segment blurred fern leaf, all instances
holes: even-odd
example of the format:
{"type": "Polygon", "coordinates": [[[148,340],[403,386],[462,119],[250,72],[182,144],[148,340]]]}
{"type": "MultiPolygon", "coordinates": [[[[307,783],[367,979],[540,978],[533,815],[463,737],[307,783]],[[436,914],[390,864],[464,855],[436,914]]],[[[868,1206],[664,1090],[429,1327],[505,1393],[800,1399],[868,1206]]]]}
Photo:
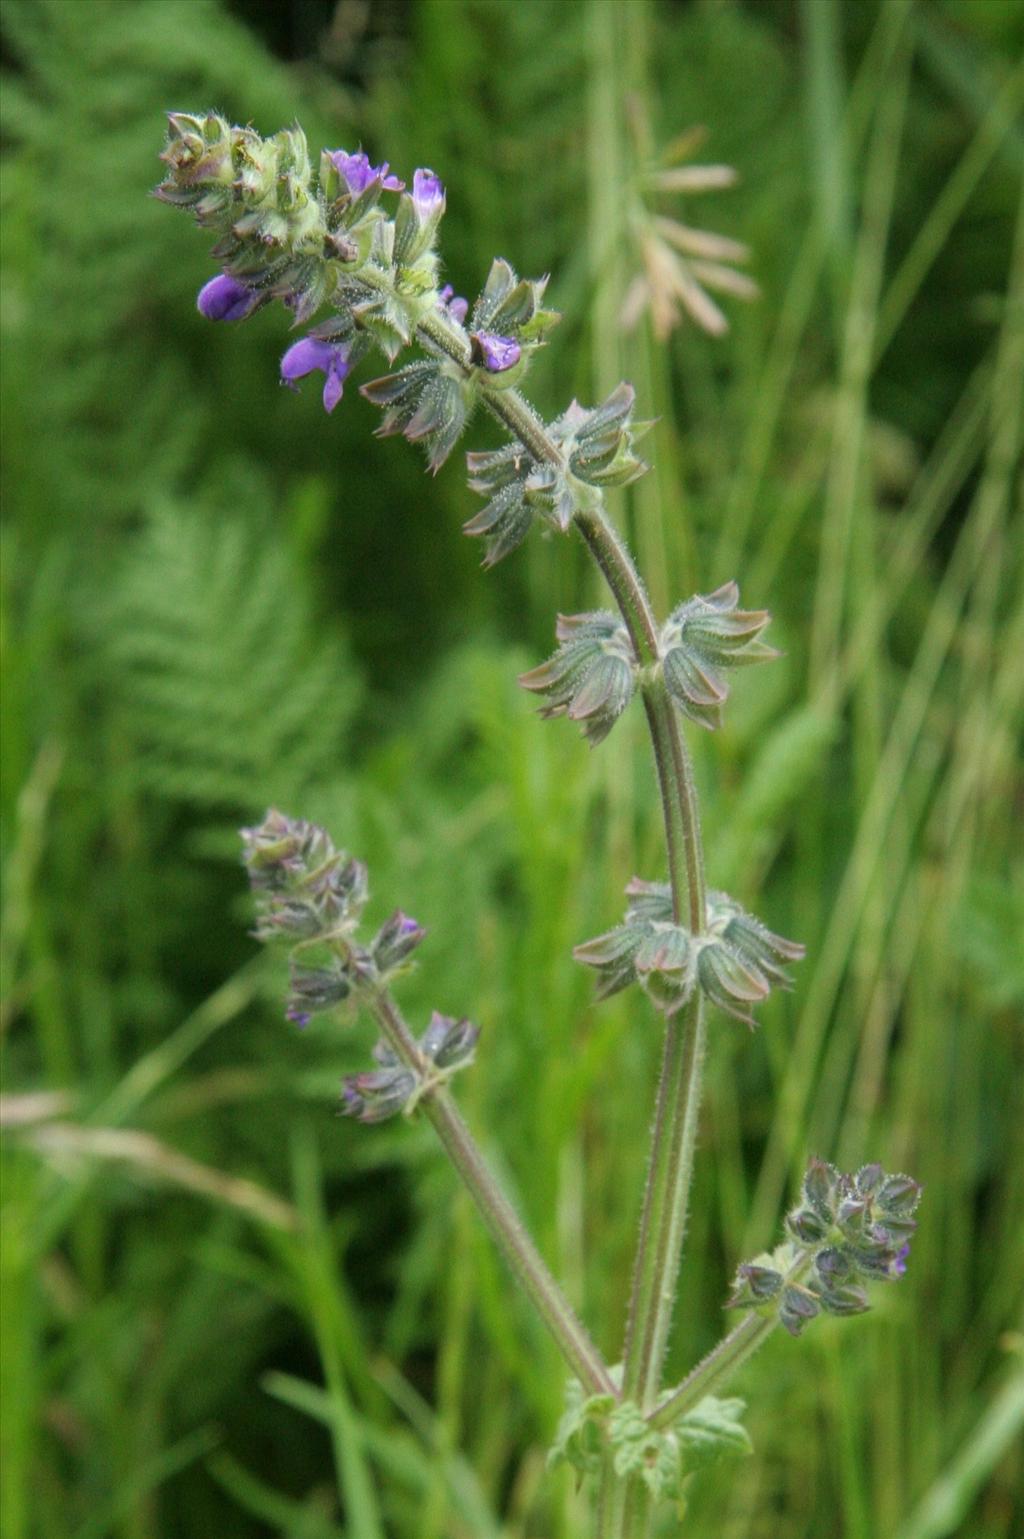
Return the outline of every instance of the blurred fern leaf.
{"type": "Polygon", "coordinates": [[[125,557],[104,615],[106,662],[113,667],[122,727],[137,751],[136,771],[141,785],[170,799],[212,806],[242,808],[297,796],[307,785],[336,775],[344,741],[362,689],[339,632],[319,621],[291,554],[271,525],[260,528],[238,514],[216,519],[165,500],[156,504],[125,557]]]}

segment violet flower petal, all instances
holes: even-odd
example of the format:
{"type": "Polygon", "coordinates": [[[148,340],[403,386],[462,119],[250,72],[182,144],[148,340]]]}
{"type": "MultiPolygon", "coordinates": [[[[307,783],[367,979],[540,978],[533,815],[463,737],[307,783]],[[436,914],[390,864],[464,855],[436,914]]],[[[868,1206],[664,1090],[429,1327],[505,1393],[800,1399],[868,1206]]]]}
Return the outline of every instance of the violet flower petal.
{"type": "Polygon", "coordinates": [[[520,360],[521,352],[519,343],[513,338],[504,337],[483,331],[473,333],[473,338],[484,366],[489,372],[500,373],[514,366],[520,360]]]}
{"type": "Polygon", "coordinates": [[[421,168],[414,171],[412,199],[418,215],[424,220],[433,216],[443,209],[445,201],[444,187],[439,177],[429,168],[421,168]]]}
{"type": "Polygon", "coordinates": [[[334,165],[345,181],[351,194],[356,197],[363,192],[375,178],[380,177],[382,188],[391,191],[402,191],[405,184],[394,176],[389,174],[389,164],[385,162],[375,168],[371,163],[368,156],[362,151],[350,155],[342,149],[330,153],[329,157],[334,165]]]}
{"type": "Polygon", "coordinates": [[[208,281],[197,294],[197,309],[208,319],[214,321],[231,321],[245,319],[262,302],[263,296],[258,292],[248,288],[227,273],[223,273],[208,281]]]}
{"type": "Polygon", "coordinates": [[[312,337],[305,337],[291,346],[282,357],[280,367],[282,382],[297,389],[296,381],[319,369],[325,374],[323,401],[325,409],[331,413],[342,397],[344,381],[351,369],[348,348],[343,344],[335,344],[312,337]]]}
{"type": "Polygon", "coordinates": [[[440,291],[438,296],[440,309],[459,324],[463,324],[468,313],[468,300],[460,296],[456,296],[452,284],[446,284],[440,291]]]}

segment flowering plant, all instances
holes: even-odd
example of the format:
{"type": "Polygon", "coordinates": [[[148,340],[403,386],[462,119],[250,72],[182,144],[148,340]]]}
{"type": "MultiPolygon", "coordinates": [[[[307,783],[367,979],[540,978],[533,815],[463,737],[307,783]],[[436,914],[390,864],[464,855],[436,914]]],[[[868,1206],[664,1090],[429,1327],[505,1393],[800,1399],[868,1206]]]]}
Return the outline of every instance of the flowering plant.
{"type": "MultiPolygon", "coordinates": [[[[819,1313],[854,1314],[868,1308],[865,1284],[903,1275],[920,1192],[915,1181],[870,1164],[852,1176],[813,1160],[780,1247],[739,1266],[729,1307],[744,1311],[740,1322],[675,1389],[662,1381],[684,1233],[711,1007],[754,1026],[753,1010],[804,953],[706,883],[697,798],[682,721],[718,728],[732,670],[776,655],[761,639],[768,612],[741,609],[735,583],[679,603],[659,625],[633,561],[605,511],[604,489],[631,483],[647,469],[636,448],[646,426],[634,419],[634,391],[625,383],[595,407],[574,402],[546,423],[520,391],[535,355],[560,317],[544,304],[546,279],[523,279],[498,258],[473,305],[440,282],[436,241],[446,193],[436,173],[421,167],[407,184],[360,152],[324,151],[315,177],[304,136],[296,126],[267,139],[214,115],[171,114],[160,199],[188,210],[214,237],[220,271],[199,292],[198,309],[211,321],[240,320],[278,299],[304,333],[281,357],[281,380],[294,388],[312,373],[322,373],[324,409],[336,409],[351,371],[375,349],[392,370],[360,388],[384,412],[379,431],[422,444],[431,471],[442,468],[478,407],[497,419],[509,441],[468,458],[470,486],[486,500],[464,530],[484,541],[484,566],[493,566],[521,544],[536,523],[581,536],[607,582],[616,609],[558,618],[556,654],[519,681],[545,698],[543,716],[568,715],[596,745],[639,696],[650,736],[664,820],[667,881],[632,880],[624,923],[574,950],[598,974],[598,999],[638,983],[663,1021],[663,1057],[622,1362],[609,1366],[573,1311],[477,1146],[448,1082],[474,1059],[478,1027],[436,1012],[417,1039],[392,993],[425,931],[399,910],[371,937],[361,926],[368,874],[319,827],[276,811],[243,833],[244,857],[258,905],[258,938],[285,941],[291,953],[287,1016],[298,1024],[353,999],[364,1005],[380,1032],[371,1067],[345,1079],[342,1110],[366,1123],[414,1113],[430,1121],[506,1259],[560,1348],[573,1376],[553,1455],[597,1482],[596,1533],[603,1539],[643,1539],[662,1501],[682,1511],[692,1473],[710,1457],[748,1448],[740,1401],[718,1396],[729,1376],[779,1323],[795,1336],[819,1313]],[[415,346],[418,355],[394,370],[399,354],[415,346]]],[[[743,254],[701,235],[663,225],[661,235],[700,260],[743,254]]],[[[703,279],[723,278],[704,261],[703,279]]]]}

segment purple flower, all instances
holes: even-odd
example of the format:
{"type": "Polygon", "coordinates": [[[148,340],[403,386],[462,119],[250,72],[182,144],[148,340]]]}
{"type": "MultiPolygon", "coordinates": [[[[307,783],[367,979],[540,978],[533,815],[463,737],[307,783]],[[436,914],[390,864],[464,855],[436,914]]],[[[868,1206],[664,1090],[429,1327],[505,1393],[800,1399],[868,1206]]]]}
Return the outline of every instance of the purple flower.
{"type": "Polygon", "coordinates": [[[388,174],[390,165],[386,162],[376,167],[371,164],[368,156],[362,150],[350,155],[342,149],[329,153],[329,158],[346,183],[350,193],[354,196],[361,194],[375,179],[380,178],[382,188],[391,191],[402,191],[405,184],[396,177],[388,174]]]}
{"type": "Polygon", "coordinates": [[[444,208],[445,198],[443,184],[434,172],[426,168],[419,168],[414,173],[412,198],[417,213],[422,221],[439,215],[444,208]]]}
{"type": "Polygon", "coordinates": [[[464,323],[469,308],[467,299],[454,294],[454,287],[450,284],[446,284],[439,293],[439,308],[459,324],[464,323]]]}
{"type": "Polygon", "coordinates": [[[909,1241],[903,1245],[896,1254],[891,1264],[890,1271],[890,1275],[898,1278],[904,1276],[907,1268],[906,1265],[910,1249],[909,1241]]]}
{"type": "Polygon", "coordinates": [[[303,1011],[295,1008],[291,1008],[286,1011],[286,1018],[301,1029],[308,1027],[311,1016],[308,1011],[303,1011]]]}
{"type": "Polygon", "coordinates": [[[209,281],[201,289],[197,297],[197,308],[207,319],[215,321],[231,321],[245,319],[264,302],[265,296],[257,291],[247,287],[226,273],[222,273],[209,281]]]}
{"type": "Polygon", "coordinates": [[[518,363],[521,355],[520,344],[514,339],[483,331],[472,333],[471,339],[474,346],[474,361],[481,363],[489,372],[496,373],[504,372],[518,363]]]}
{"type": "Polygon", "coordinates": [[[317,369],[325,373],[323,401],[326,412],[331,413],[342,396],[344,381],[350,371],[349,350],[344,344],[335,344],[307,336],[291,346],[282,357],[280,366],[282,382],[295,389],[297,381],[317,369]]]}

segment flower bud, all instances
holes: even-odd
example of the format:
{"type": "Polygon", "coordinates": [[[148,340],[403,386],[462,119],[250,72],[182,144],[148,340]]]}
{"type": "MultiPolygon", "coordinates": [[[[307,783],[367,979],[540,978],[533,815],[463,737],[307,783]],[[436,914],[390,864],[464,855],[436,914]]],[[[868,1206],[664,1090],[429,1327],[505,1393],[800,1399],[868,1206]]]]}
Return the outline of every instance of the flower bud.
{"type": "Polygon", "coordinates": [[[366,866],[335,849],[324,828],[271,810],[259,826],[242,830],[243,857],[258,904],[257,934],[259,939],[337,937],[354,928],[368,895],[366,866]]]}
{"type": "Polygon", "coordinates": [[[436,473],[448,457],[465,427],[473,401],[463,379],[443,361],[431,359],[416,362],[362,386],[361,393],[373,403],[384,408],[385,416],[377,432],[382,438],[399,432],[411,442],[422,444],[427,454],[429,468],[436,473]]]}
{"type": "Polygon", "coordinates": [[[438,308],[448,317],[459,325],[464,324],[468,311],[468,300],[460,296],[456,296],[452,284],[446,284],[440,291],[438,295],[438,308]]]}
{"type": "Polygon", "coordinates": [[[521,349],[515,338],[500,336],[491,332],[477,331],[470,334],[473,363],[493,374],[503,373],[513,367],[520,361],[521,349]]]}
{"type": "Polygon", "coordinates": [[[290,969],[290,984],[286,1012],[287,1018],[305,1026],[312,1014],[329,1010],[346,999],[352,993],[352,977],[339,961],[322,967],[311,967],[293,960],[290,969]]]}
{"type": "Polygon", "coordinates": [[[828,1227],[816,1212],[810,1209],[799,1209],[787,1216],[786,1227],[795,1239],[802,1244],[811,1245],[824,1239],[828,1233],[828,1227]]]}
{"type": "Polygon", "coordinates": [[[806,1289],[800,1286],[786,1286],[782,1292],[779,1310],[779,1321],[794,1338],[800,1335],[808,1322],[819,1314],[820,1306],[816,1298],[806,1289]]]}
{"type": "Polygon", "coordinates": [[[774,1258],[766,1256],[749,1263],[740,1264],[733,1285],[733,1292],[726,1304],[726,1308],[739,1307],[754,1307],[772,1300],[778,1296],[783,1284],[783,1274],[768,1264],[774,1258]]]}
{"type": "Polygon", "coordinates": [[[540,473],[540,467],[523,444],[516,440],[502,448],[480,453],[467,454],[467,468],[470,473],[470,491],[476,491],[489,499],[486,505],[462,526],[462,532],[471,537],[484,536],[485,546],[484,567],[493,566],[524,542],[537,512],[543,514],[556,505],[560,513],[552,520],[561,528],[567,528],[571,515],[571,496],[567,508],[557,490],[550,499],[537,500],[533,477],[540,473]],[[528,497],[528,489],[535,493],[528,497]]]}
{"type": "Polygon", "coordinates": [[[640,927],[621,926],[594,939],[576,946],[572,953],[575,960],[594,969],[599,974],[595,1000],[599,1002],[613,995],[636,980],[635,956],[645,933],[640,927]]]}
{"type": "Polygon", "coordinates": [[[821,1308],[827,1313],[840,1317],[850,1316],[866,1312],[870,1307],[866,1292],[862,1287],[852,1285],[823,1291],[819,1296],[821,1308]]]}
{"type": "Polygon", "coordinates": [[[920,1200],[922,1188],[919,1184],[906,1175],[893,1175],[887,1177],[877,1191],[877,1205],[882,1212],[892,1217],[912,1214],[920,1200]]]}
{"type": "Polygon", "coordinates": [[[867,1196],[875,1196],[886,1177],[881,1163],[871,1163],[863,1167],[856,1173],[855,1182],[858,1191],[867,1196]]]}
{"type": "Polygon", "coordinates": [[[449,1073],[467,1065],[473,1060],[480,1029],[465,1018],[459,1019],[445,1016],[435,1011],[420,1041],[421,1048],[425,1056],[433,1062],[438,1069],[449,1073]]]}
{"type": "Polygon", "coordinates": [[[723,892],[708,892],[707,931],[701,939],[697,967],[699,981],[707,996],[723,1010],[753,1027],[752,1007],[766,998],[773,986],[789,987],[791,981],[781,962],[801,959],[804,954],[803,946],[774,934],[723,892]]]}
{"type": "MultiPolygon", "coordinates": [[[[817,1253],[815,1260],[815,1266],[823,1284],[831,1289],[849,1277],[854,1268],[852,1258],[845,1250],[833,1247],[827,1247],[817,1253]]],[[[795,1225],[790,1228],[796,1233],[795,1225]]]]}
{"type": "Polygon", "coordinates": [[[595,486],[621,486],[629,484],[647,471],[648,465],[634,453],[633,445],[650,424],[638,424],[631,422],[635,393],[631,386],[624,383],[618,386],[601,406],[587,409],[574,400],[563,414],[550,425],[549,431],[564,453],[572,475],[579,480],[595,486]]]}
{"type": "Polygon", "coordinates": [[[382,977],[397,970],[409,958],[427,933],[416,921],[399,910],[385,922],[371,946],[371,955],[376,970],[382,977]]]}
{"type": "Polygon", "coordinates": [[[247,287],[225,272],[207,282],[197,295],[197,308],[207,319],[215,321],[232,321],[245,319],[266,302],[267,296],[247,287]]]}
{"type": "Polygon", "coordinates": [[[418,1081],[410,1070],[396,1066],[388,1066],[345,1077],[342,1083],[342,1113],[367,1124],[373,1124],[386,1120],[403,1112],[416,1091],[418,1081]]]}
{"type": "Polygon", "coordinates": [[[404,194],[400,200],[395,220],[394,251],[395,260],[405,267],[412,267],[432,248],[438,227],[445,209],[445,195],[443,185],[435,173],[424,167],[414,171],[412,192],[404,194]]]}
{"type": "Polygon", "coordinates": [[[831,1225],[835,1219],[839,1181],[839,1173],[835,1167],[815,1156],[810,1162],[803,1182],[803,1195],[805,1200],[819,1216],[825,1225],[831,1225]]]}
{"type": "Polygon", "coordinates": [[[678,1012],[692,996],[694,987],[693,947],[690,935],[683,927],[670,923],[652,923],[635,953],[634,965],[638,982],[658,1009],[668,1017],[678,1012]]]}
{"type": "Polygon", "coordinates": [[[256,891],[280,890],[303,878],[312,869],[319,867],[333,852],[333,846],[326,832],[318,826],[300,819],[293,819],[271,808],[260,825],[240,830],[243,843],[243,860],[248,870],[251,884],[256,891]]]}

